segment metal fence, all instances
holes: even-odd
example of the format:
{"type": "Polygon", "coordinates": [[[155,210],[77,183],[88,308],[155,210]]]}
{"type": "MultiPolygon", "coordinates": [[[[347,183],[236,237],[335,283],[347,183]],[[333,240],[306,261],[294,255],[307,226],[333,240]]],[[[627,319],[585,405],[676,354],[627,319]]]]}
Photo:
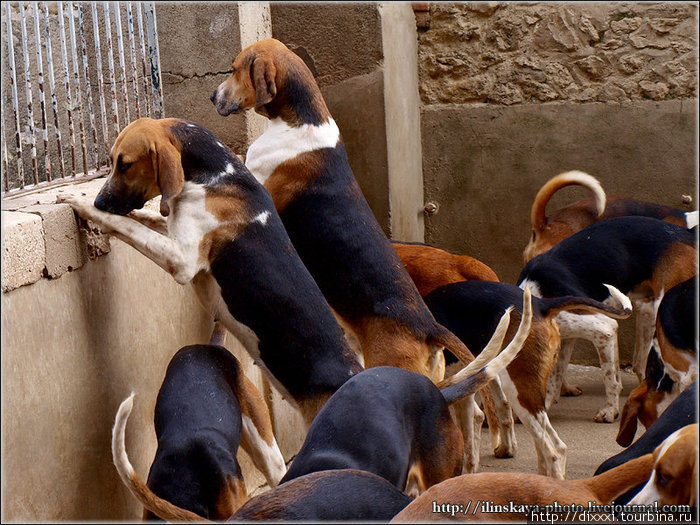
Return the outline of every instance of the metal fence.
{"type": "Polygon", "coordinates": [[[2,2],[2,196],[9,196],[67,181],[84,179],[100,174],[109,162],[109,150],[119,131],[132,120],[142,117],[162,118],[163,112],[155,7],[152,2],[2,2]]]}

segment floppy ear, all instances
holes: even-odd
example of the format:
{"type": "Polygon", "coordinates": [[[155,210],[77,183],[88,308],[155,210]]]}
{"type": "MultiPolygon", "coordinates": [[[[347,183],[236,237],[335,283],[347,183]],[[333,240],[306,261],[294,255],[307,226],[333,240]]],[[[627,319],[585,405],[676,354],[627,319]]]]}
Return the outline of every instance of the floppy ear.
{"type": "Polygon", "coordinates": [[[636,433],[637,428],[638,416],[643,404],[644,399],[647,393],[647,383],[643,382],[631,392],[623,407],[620,419],[620,424],[616,440],[619,445],[625,447],[629,446],[632,442],[636,433]]]}
{"type": "Polygon", "coordinates": [[[170,212],[169,201],[181,193],[184,185],[184,173],[181,162],[181,153],[168,141],[162,141],[156,146],[152,146],[153,150],[151,153],[154,171],[156,175],[156,181],[160,189],[161,195],[160,211],[163,216],[168,216],[170,212]]]}
{"type": "Polygon", "coordinates": [[[276,69],[274,64],[271,60],[258,57],[254,59],[251,68],[251,77],[255,91],[255,110],[260,112],[264,111],[263,106],[273,100],[277,93],[275,80],[276,76],[276,69]]]}

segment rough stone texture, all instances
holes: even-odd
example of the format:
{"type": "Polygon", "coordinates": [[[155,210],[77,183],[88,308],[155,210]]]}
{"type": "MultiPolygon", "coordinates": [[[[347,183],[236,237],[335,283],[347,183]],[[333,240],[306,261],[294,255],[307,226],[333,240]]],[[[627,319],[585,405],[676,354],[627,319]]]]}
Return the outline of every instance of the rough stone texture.
{"type": "MultiPolygon", "coordinates": [[[[515,283],[522,267],[522,251],[529,238],[529,210],[536,192],[551,177],[566,170],[579,169],[597,177],[609,195],[626,195],[687,210],[696,209],[696,204],[684,205],[683,194],[696,195],[696,139],[695,130],[697,107],[694,102],[677,100],[661,102],[642,101],[626,104],[532,104],[507,107],[492,105],[441,106],[424,108],[422,116],[423,160],[426,200],[438,203],[440,212],[426,219],[426,241],[447,250],[476,257],[493,268],[502,281],[515,283]]],[[[550,202],[550,210],[589,196],[579,187],[561,189],[550,202]]],[[[621,344],[622,363],[629,362],[632,340],[623,337],[621,344]]]]}
{"type": "Polygon", "coordinates": [[[41,279],[44,267],[44,259],[45,251],[42,221],[39,216],[25,213],[2,211],[2,289],[3,293],[28,283],[36,282],[41,279]]]}
{"type": "Polygon", "coordinates": [[[487,3],[431,3],[430,28],[419,35],[419,63],[421,96],[425,104],[484,102],[507,105],[556,101],[587,102],[651,99],[662,100],[697,96],[697,3],[520,3],[491,2],[487,3]]]}

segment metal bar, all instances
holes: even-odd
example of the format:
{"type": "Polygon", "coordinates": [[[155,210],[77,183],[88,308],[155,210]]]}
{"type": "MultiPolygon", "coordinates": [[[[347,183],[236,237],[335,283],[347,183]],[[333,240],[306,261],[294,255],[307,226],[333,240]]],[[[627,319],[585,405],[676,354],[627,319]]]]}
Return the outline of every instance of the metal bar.
{"type": "Polygon", "coordinates": [[[69,26],[71,42],[71,50],[73,61],[73,70],[76,88],[77,99],[75,108],[77,109],[77,119],[79,123],[79,135],[82,154],[83,168],[83,173],[88,173],[87,154],[87,146],[86,135],[84,127],[82,109],[82,93],[79,70],[77,48],[77,40],[75,31],[74,14],[74,7],[72,2],[68,2],[69,26]]]}
{"type": "MultiPolygon", "coordinates": [[[[101,115],[103,142],[105,150],[109,152],[109,141],[104,85],[100,39],[99,22],[96,2],[91,2],[92,10],[93,28],[96,66],[97,70],[97,76],[99,91],[99,95],[101,115]]],[[[105,4],[106,23],[108,24],[109,16],[107,4],[105,4]]],[[[107,38],[110,44],[112,42],[107,31],[107,38]]]]}
{"type": "MultiPolygon", "coordinates": [[[[110,16],[109,2],[105,2],[103,5],[104,9],[106,38],[106,42],[108,51],[108,61],[110,80],[110,86],[112,101],[112,110],[115,139],[119,132],[119,119],[118,114],[117,91],[114,67],[114,62],[110,16]]],[[[107,157],[109,154],[109,148],[111,143],[105,134],[105,145],[107,152],[107,157]]]]}
{"type": "Polygon", "coordinates": [[[22,149],[21,128],[19,114],[19,104],[17,86],[17,80],[14,50],[13,33],[11,19],[11,9],[10,2],[5,3],[6,9],[7,34],[8,40],[8,64],[10,72],[10,78],[12,97],[15,128],[15,144],[17,167],[17,175],[20,183],[20,187],[24,187],[24,169],[22,155],[22,149]]]}
{"type": "Polygon", "coordinates": [[[137,66],[134,35],[133,14],[131,2],[127,2],[127,15],[128,25],[127,23],[130,48],[132,81],[132,86],[134,93],[135,106],[137,118],[141,118],[141,112],[137,79],[137,66]]]}
{"type": "Polygon", "coordinates": [[[163,117],[162,83],[161,78],[157,26],[155,15],[155,6],[153,2],[145,2],[144,7],[148,40],[149,60],[153,99],[153,110],[154,118],[158,119],[163,117]]]}
{"type": "MultiPolygon", "coordinates": [[[[117,35],[117,39],[121,81],[124,110],[125,124],[130,123],[130,118],[128,92],[125,61],[120,8],[118,2],[114,2],[115,22],[115,28],[117,35]]],[[[118,128],[117,133],[118,135],[119,130],[118,128]]]]}
{"type": "Polygon", "coordinates": [[[51,179],[51,165],[49,152],[48,131],[43,71],[43,66],[41,37],[39,21],[40,17],[38,2],[33,2],[33,13],[37,63],[37,73],[40,102],[41,129],[42,133],[44,149],[44,157],[46,177],[49,182],[51,179]]]}
{"type": "Polygon", "coordinates": [[[83,4],[78,2],[78,10],[79,28],[81,44],[81,51],[85,76],[86,95],[88,100],[88,112],[93,141],[94,151],[94,165],[96,169],[98,165],[98,151],[97,130],[96,128],[90,82],[90,70],[88,62],[87,49],[85,34],[83,4]]]}
{"type": "MultiPolygon", "coordinates": [[[[9,167],[7,150],[7,146],[5,138],[5,128],[3,125],[0,131],[0,139],[2,143],[2,160],[3,186],[5,192],[9,191],[9,167]]],[[[0,115],[4,115],[4,97],[0,97],[0,115]]],[[[11,38],[11,34],[8,36],[11,38]]]]}
{"type": "Polygon", "coordinates": [[[141,2],[137,2],[137,18],[141,50],[142,66],[142,77],[144,85],[144,95],[146,100],[147,116],[152,117],[152,107],[151,102],[152,98],[149,86],[149,79],[147,61],[147,57],[145,47],[145,35],[143,26],[143,22],[141,6],[141,2]]]}
{"type": "Polygon", "coordinates": [[[50,30],[50,24],[48,3],[44,0],[43,4],[44,10],[44,23],[45,37],[49,83],[54,121],[55,136],[58,151],[59,165],[61,177],[65,179],[65,172],[63,151],[62,140],[59,122],[58,111],[58,106],[56,94],[52,46],[50,30]]]}
{"type": "Polygon", "coordinates": [[[63,2],[57,2],[58,6],[59,32],[61,47],[62,62],[64,78],[69,134],[72,165],[72,169],[71,173],[74,178],[76,174],[76,163],[75,140],[73,116],[72,97],[70,82],[70,77],[68,63],[68,59],[65,28],[63,10],[63,2]]]}
{"type": "Polygon", "coordinates": [[[23,53],[25,73],[26,93],[27,100],[26,101],[28,113],[28,128],[27,132],[29,141],[31,146],[31,156],[33,171],[34,183],[38,185],[38,170],[35,133],[32,105],[32,100],[31,77],[29,61],[28,39],[27,35],[26,18],[24,4],[21,0],[19,3],[22,35],[23,53]]]}

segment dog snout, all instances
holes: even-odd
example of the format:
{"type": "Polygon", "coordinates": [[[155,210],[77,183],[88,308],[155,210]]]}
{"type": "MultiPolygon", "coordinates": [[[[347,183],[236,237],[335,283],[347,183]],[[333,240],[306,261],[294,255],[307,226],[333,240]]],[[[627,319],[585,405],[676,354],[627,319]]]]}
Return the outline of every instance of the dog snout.
{"type": "Polygon", "coordinates": [[[216,102],[216,100],[217,90],[213,91],[210,97],[211,102],[214,103],[216,102]]]}

